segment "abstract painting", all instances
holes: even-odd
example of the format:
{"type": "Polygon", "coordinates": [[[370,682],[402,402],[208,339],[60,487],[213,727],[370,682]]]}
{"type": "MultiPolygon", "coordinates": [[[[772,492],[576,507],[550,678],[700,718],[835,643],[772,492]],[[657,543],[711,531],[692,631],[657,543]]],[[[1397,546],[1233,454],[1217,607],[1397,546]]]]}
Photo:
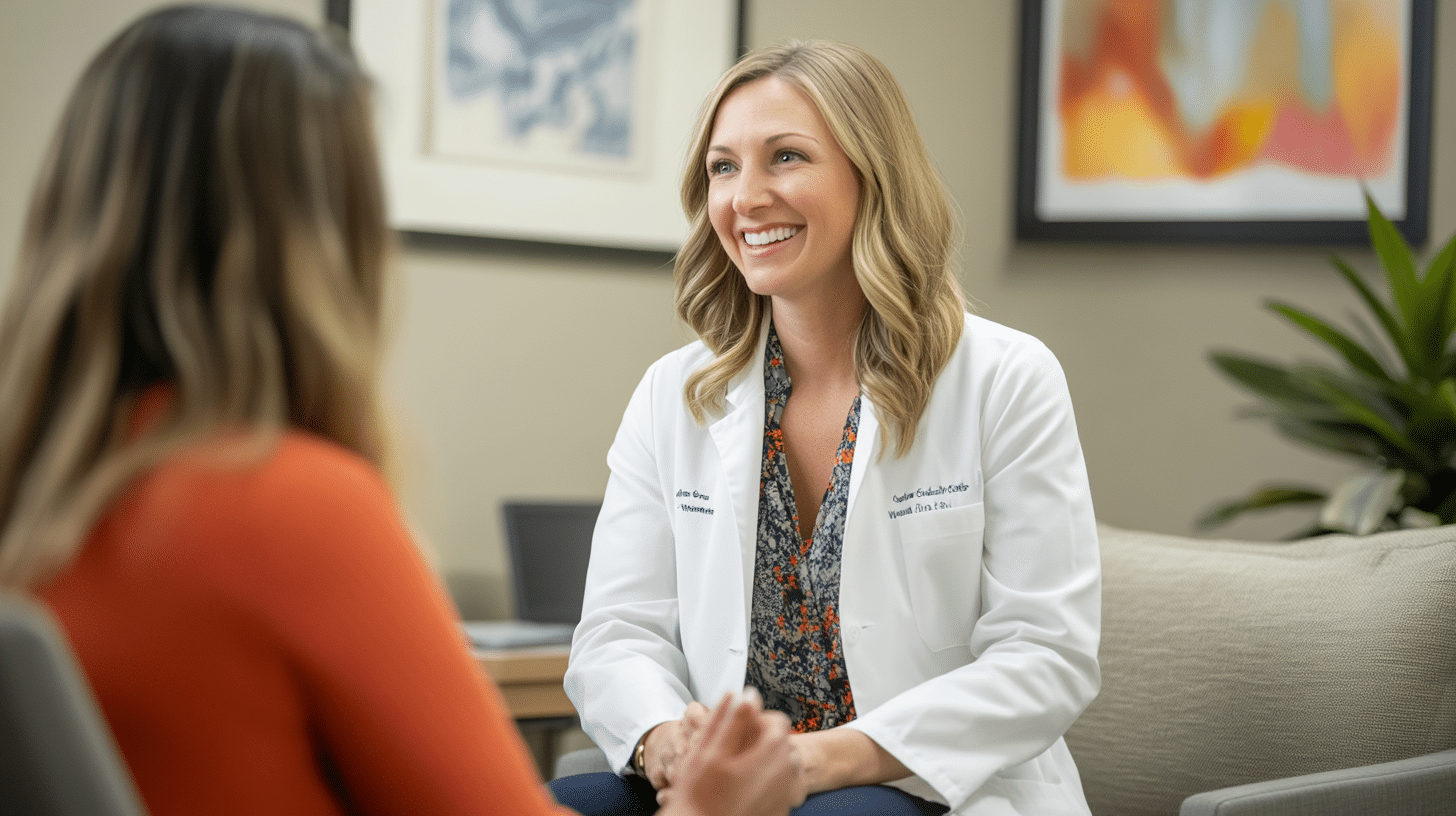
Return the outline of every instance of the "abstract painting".
{"type": "Polygon", "coordinates": [[[1432,8],[1429,0],[1046,0],[1024,3],[1020,151],[1018,161],[1018,236],[1028,239],[1340,242],[1363,239],[1364,192],[1416,242],[1424,240],[1429,163],[1432,8]]]}
{"type": "Polygon", "coordinates": [[[644,46],[639,20],[650,4],[642,0],[445,0],[436,19],[435,78],[430,108],[430,149],[434,154],[492,161],[535,163],[625,171],[640,170],[641,160],[644,46]]]}

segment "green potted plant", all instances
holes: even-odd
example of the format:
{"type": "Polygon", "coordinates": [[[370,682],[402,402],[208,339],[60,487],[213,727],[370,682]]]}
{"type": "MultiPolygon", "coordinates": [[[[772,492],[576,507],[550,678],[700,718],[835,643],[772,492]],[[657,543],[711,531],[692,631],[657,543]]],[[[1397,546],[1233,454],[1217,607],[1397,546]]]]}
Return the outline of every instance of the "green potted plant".
{"type": "Polygon", "coordinates": [[[1331,491],[1293,484],[1266,484],[1241,498],[1220,503],[1198,520],[1198,527],[1208,529],[1247,511],[1290,505],[1319,505],[1317,520],[1304,535],[1344,531],[1362,535],[1381,530],[1456,522],[1456,350],[1451,343],[1456,330],[1456,235],[1436,255],[1422,276],[1408,244],[1367,195],[1369,235],[1389,287],[1388,300],[1380,298],[1348,264],[1336,257],[1331,263],[1355,290],[1375,321],[1360,334],[1349,333],[1306,311],[1278,301],[1268,301],[1266,307],[1334,350],[1339,364],[1299,363],[1288,365],[1234,352],[1216,351],[1209,355],[1214,366],[1260,399],[1242,414],[1271,421],[1280,434],[1297,442],[1361,460],[1368,468],[1331,491]]]}

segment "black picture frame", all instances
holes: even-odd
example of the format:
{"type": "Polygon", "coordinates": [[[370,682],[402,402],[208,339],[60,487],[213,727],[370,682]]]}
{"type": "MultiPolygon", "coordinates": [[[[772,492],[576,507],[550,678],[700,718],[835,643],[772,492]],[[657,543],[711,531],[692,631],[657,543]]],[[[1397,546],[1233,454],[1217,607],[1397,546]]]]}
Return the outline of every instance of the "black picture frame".
{"type": "MultiPolygon", "coordinates": [[[[1037,212],[1041,180],[1042,89],[1043,37],[1047,0],[1022,0],[1020,19],[1020,49],[1015,196],[1015,236],[1019,241],[1292,244],[1369,244],[1364,218],[1296,220],[1284,219],[1231,220],[1226,218],[1150,220],[1065,220],[1044,218],[1037,212]]],[[[1434,53],[1435,0],[1409,0],[1408,78],[1405,159],[1405,215],[1393,222],[1412,245],[1424,245],[1428,232],[1434,53]]]]}

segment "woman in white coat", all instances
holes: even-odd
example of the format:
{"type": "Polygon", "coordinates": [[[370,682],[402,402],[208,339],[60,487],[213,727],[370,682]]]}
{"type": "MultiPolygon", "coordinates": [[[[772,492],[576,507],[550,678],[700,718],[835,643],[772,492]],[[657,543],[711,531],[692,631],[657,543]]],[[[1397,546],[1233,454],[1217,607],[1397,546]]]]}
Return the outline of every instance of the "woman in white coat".
{"type": "Polygon", "coordinates": [[[618,772],[553,782],[561,801],[587,813],[651,812],[653,789],[671,791],[675,763],[700,732],[704,702],[749,684],[789,719],[809,798],[797,813],[1086,814],[1080,780],[1061,736],[1097,693],[1100,577],[1093,512],[1065,379],[1053,355],[1033,337],[967,314],[949,263],[954,233],[949,202],[896,83],[880,62],[853,46],[811,41],[749,53],[718,82],[698,121],[680,191],[692,229],[675,266],[678,314],[702,339],[654,363],[633,395],[608,458],[611,474],[594,540],[584,606],[565,683],[586,730],[618,772]]]}

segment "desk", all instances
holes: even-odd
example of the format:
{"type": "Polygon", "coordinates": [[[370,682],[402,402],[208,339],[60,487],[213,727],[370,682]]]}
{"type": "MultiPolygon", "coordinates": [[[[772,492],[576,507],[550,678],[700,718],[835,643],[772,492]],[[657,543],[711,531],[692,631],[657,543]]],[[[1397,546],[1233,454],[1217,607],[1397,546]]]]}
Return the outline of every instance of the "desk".
{"type": "Polygon", "coordinates": [[[568,660],[569,647],[565,646],[519,648],[506,650],[474,650],[475,657],[500,688],[512,716],[518,720],[547,718],[576,717],[576,711],[564,691],[562,683],[568,660]]]}
{"type": "Polygon", "coordinates": [[[543,778],[549,778],[558,752],[558,742],[562,732],[577,726],[576,711],[563,689],[563,680],[568,661],[569,646],[552,646],[494,650],[473,649],[473,655],[501,690],[508,708],[530,749],[543,778]]]}

